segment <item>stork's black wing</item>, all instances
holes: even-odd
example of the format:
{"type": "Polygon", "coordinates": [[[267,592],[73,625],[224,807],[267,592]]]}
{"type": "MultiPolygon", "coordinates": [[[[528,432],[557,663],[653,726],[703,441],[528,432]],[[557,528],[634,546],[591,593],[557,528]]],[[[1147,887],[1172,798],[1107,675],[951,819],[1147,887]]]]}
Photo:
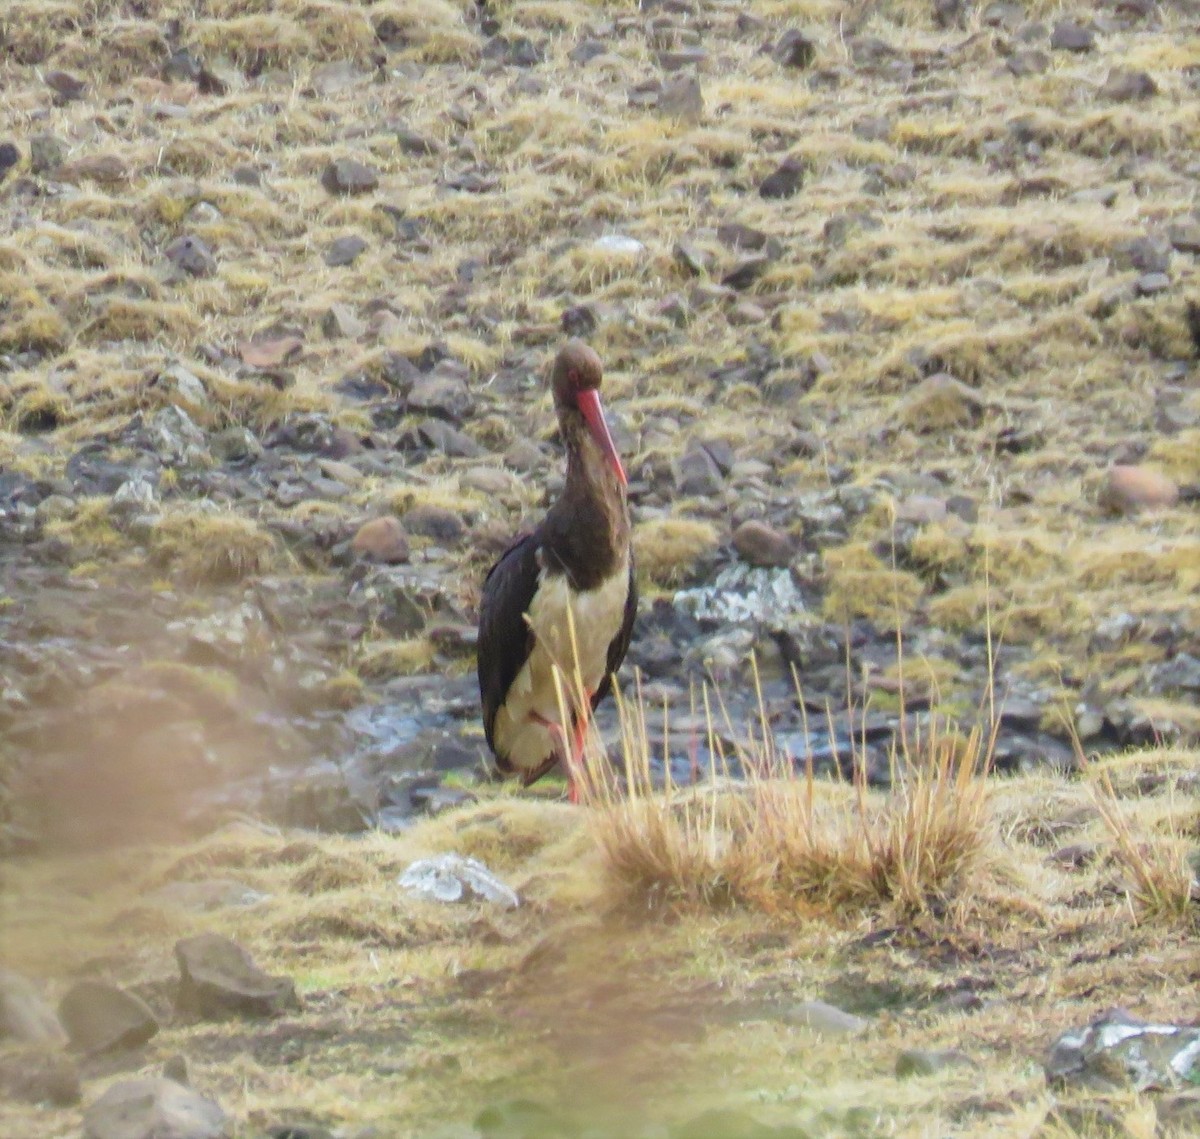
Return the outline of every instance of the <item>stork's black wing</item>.
{"type": "Polygon", "coordinates": [[[485,733],[489,745],[494,751],[493,730],[495,718],[511,686],[532,651],[533,635],[525,618],[538,586],[539,568],[537,553],[539,542],[534,534],[526,534],[515,541],[488,572],[482,591],[477,649],[477,665],[485,733]]]}
{"type": "Polygon", "coordinates": [[[630,554],[629,585],[622,625],[617,635],[610,644],[608,650],[605,675],[592,697],[591,704],[593,711],[611,690],[613,676],[619,669],[625,657],[631,641],[633,627],[637,611],[637,595],[635,569],[631,549],[630,554]]]}

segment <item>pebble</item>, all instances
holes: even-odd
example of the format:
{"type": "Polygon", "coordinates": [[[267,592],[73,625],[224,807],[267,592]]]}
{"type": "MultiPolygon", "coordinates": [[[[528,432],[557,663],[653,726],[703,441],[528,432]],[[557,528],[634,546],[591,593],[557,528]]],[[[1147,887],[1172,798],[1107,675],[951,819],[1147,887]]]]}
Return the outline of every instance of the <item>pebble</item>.
{"type": "Polygon", "coordinates": [[[1200,255],[1200,222],[1192,221],[1183,221],[1169,226],[1167,230],[1167,238],[1174,250],[1178,252],[1194,255],[1200,255]]]}
{"type": "Polygon", "coordinates": [[[360,526],[351,543],[352,551],[363,558],[387,564],[408,562],[410,551],[408,536],[399,520],[393,516],[384,516],[367,521],[360,526]]]}
{"type": "Polygon", "coordinates": [[[1099,497],[1100,504],[1105,508],[1116,513],[1134,512],[1142,508],[1171,507],[1179,500],[1179,489],[1176,483],[1167,476],[1147,467],[1128,465],[1114,465],[1106,473],[1099,497]]]}
{"type": "Polygon", "coordinates": [[[680,495],[705,497],[719,494],[723,487],[724,482],[721,472],[709,451],[702,446],[694,444],[674,463],[674,478],[677,491],[680,495]]]}
{"type": "Polygon", "coordinates": [[[72,1047],[84,1053],[90,1054],[136,1048],[158,1033],[159,1024],[148,1006],[138,997],[106,982],[88,980],[79,982],[66,993],[59,1005],[59,1018],[66,1030],[72,1047]]]}
{"type": "Polygon", "coordinates": [[[44,82],[54,91],[59,102],[69,102],[81,98],[87,86],[84,81],[66,71],[60,70],[52,70],[43,75],[44,82]]]}
{"type": "Polygon", "coordinates": [[[163,252],[166,258],[180,270],[192,276],[203,278],[213,276],[217,270],[217,262],[207,244],[201,239],[193,235],[183,235],[172,241],[163,252]]]}
{"type": "Polygon", "coordinates": [[[1155,295],[1169,290],[1171,286],[1171,278],[1166,272],[1152,272],[1141,275],[1134,284],[1134,291],[1139,296],[1146,297],[1155,295]]]}
{"type": "Polygon", "coordinates": [[[403,525],[408,533],[432,539],[446,545],[458,545],[466,535],[466,525],[458,514],[448,509],[428,504],[420,504],[409,510],[403,517],[403,525]]]}
{"type": "Polygon", "coordinates": [[[33,984],[19,974],[0,967],[0,1040],[9,1039],[28,1044],[60,1046],[66,1042],[67,1035],[58,1017],[33,984]]]}
{"type": "Polygon", "coordinates": [[[770,174],[763,179],[759,186],[759,193],[762,198],[769,200],[787,199],[797,194],[803,185],[806,169],[803,160],[789,156],[770,174]]]}
{"type": "Polygon", "coordinates": [[[895,1075],[900,1078],[915,1076],[928,1076],[953,1067],[974,1067],[974,1061],[965,1053],[958,1049],[940,1050],[906,1049],[898,1055],[895,1066],[895,1075]]]}
{"type": "Polygon", "coordinates": [[[428,900],[446,903],[478,900],[490,902],[506,909],[517,908],[521,902],[517,893],[495,875],[481,861],[452,853],[448,853],[414,862],[398,877],[397,884],[404,889],[428,900]]]}
{"type": "Polygon", "coordinates": [[[1081,53],[1093,50],[1096,44],[1096,36],[1093,30],[1072,20],[1060,20],[1055,26],[1051,36],[1050,45],[1053,50],[1081,53]]]}
{"type": "Polygon", "coordinates": [[[788,29],[780,38],[773,51],[773,56],[781,66],[799,70],[808,69],[813,63],[816,56],[816,42],[800,29],[788,29]]]}
{"type": "Polygon", "coordinates": [[[0,181],[4,180],[10,170],[18,164],[21,156],[19,148],[13,143],[9,142],[0,143],[0,181]]]}
{"type": "Polygon", "coordinates": [[[73,1060],[60,1052],[31,1048],[0,1053],[0,1098],[35,1104],[49,1104],[57,1106],[67,1106],[78,1102],[81,1094],[80,1074],[73,1060]]]}
{"type": "Polygon", "coordinates": [[[898,421],[919,432],[929,432],[948,429],[968,424],[978,419],[983,412],[983,401],[975,390],[948,374],[937,373],[922,380],[900,400],[896,417],[898,421]]]}
{"type": "Polygon", "coordinates": [[[58,181],[72,183],[91,181],[104,185],[116,185],[126,183],[129,177],[125,163],[117,155],[96,155],[83,157],[58,165],[55,176],[58,181]]]}
{"type": "Polygon", "coordinates": [[[207,1020],[220,1020],[232,1015],[262,1018],[278,1016],[288,1011],[300,1010],[300,1003],[293,981],[287,977],[269,975],[255,964],[247,951],[229,938],[214,933],[207,933],[179,940],[173,949],[181,973],[176,1005],[180,1012],[207,1020]]]}
{"type": "Polygon", "coordinates": [[[325,264],[330,267],[343,267],[353,264],[368,247],[366,240],[357,235],[347,235],[336,239],[331,243],[325,254],[325,264]]]}
{"type": "Polygon", "coordinates": [[[663,85],[655,102],[655,108],[659,114],[689,122],[699,121],[703,117],[705,106],[700,82],[692,75],[683,75],[671,79],[663,85]]]}
{"type": "Polygon", "coordinates": [[[739,259],[727,273],[722,277],[722,284],[730,288],[741,290],[746,289],[762,276],[773,259],[766,255],[756,253],[739,259]]]}
{"type": "Polygon", "coordinates": [[[59,167],[66,159],[68,151],[65,143],[54,135],[45,133],[32,136],[29,141],[30,149],[30,170],[37,175],[42,175],[59,167]]]}
{"type": "Polygon", "coordinates": [[[778,1010],[776,1017],[786,1023],[805,1028],[819,1036],[835,1036],[858,1035],[868,1027],[868,1020],[846,1012],[826,1002],[819,1000],[811,1000],[797,1003],[778,1010]]]}
{"type": "Polygon", "coordinates": [[[794,555],[794,546],[789,536],[763,522],[756,520],[747,520],[739,525],[733,533],[732,540],[734,548],[741,559],[751,566],[771,568],[788,566],[794,555]]]}
{"type": "Polygon", "coordinates": [[[231,1133],[231,1124],[226,1114],[216,1102],[172,1080],[158,1077],[142,1077],[116,1082],[85,1110],[83,1118],[83,1139],[226,1139],[231,1133]]]}
{"type": "Polygon", "coordinates": [[[1150,98],[1158,94],[1158,86],[1147,72],[1138,70],[1113,69],[1100,90],[1100,96],[1115,101],[1138,101],[1150,98]]]}
{"type": "Polygon", "coordinates": [[[379,178],[374,169],[359,161],[351,159],[341,159],[328,163],[321,176],[322,185],[332,195],[357,195],[367,193],[377,188],[379,184],[379,178]]]}

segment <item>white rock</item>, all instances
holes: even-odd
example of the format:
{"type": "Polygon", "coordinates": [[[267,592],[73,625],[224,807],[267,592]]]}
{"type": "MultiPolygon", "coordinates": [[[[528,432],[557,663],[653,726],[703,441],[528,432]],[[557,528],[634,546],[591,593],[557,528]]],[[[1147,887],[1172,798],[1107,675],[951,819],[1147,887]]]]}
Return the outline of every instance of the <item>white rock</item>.
{"type": "Polygon", "coordinates": [[[516,893],[476,859],[449,853],[412,863],[397,880],[400,886],[410,892],[431,900],[443,902],[457,902],[475,899],[488,901],[507,909],[518,907],[520,900],[516,893]]]}

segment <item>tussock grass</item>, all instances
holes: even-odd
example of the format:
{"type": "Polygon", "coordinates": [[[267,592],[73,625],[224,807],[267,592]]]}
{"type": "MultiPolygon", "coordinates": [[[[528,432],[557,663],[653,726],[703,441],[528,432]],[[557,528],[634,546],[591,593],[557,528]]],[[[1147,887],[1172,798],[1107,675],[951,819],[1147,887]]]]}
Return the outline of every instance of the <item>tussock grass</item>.
{"type": "Polygon", "coordinates": [[[184,508],[164,514],[155,526],[150,539],[151,555],[158,564],[171,568],[187,581],[196,584],[222,584],[235,583],[268,572],[280,554],[274,535],[250,518],[227,512],[184,508]]]}
{"type": "Polygon", "coordinates": [[[728,751],[718,730],[720,700],[703,689],[707,751],[712,758],[708,782],[680,790],[667,774],[666,787],[656,788],[651,773],[647,709],[640,697],[621,701],[622,751],[626,781],[619,791],[602,769],[588,765],[585,796],[595,809],[592,829],[616,891],[640,904],[740,905],[779,915],[818,912],[833,917],[872,911],[896,918],[966,916],[1003,884],[1006,863],[990,817],[987,779],[992,743],[977,728],[964,737],[935,715],[924,732],[901,740],[891,756],[893,787],[885,794],[867,788],[864,755],[849,756],[853,776],[847,781],[817,780],[810,762],[798,768],[795,758],[777,751],[765,715],[747,743],[728,751]],[[735,766],[746,778],[735,782],[729,776],[735,766]]]}

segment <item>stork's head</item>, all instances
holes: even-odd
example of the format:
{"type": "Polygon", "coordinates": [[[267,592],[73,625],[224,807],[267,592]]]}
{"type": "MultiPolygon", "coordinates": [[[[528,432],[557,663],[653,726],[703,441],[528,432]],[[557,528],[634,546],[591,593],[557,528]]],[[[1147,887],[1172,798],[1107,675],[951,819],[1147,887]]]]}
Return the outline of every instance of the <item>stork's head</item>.
{"type": "Polygon", "coordinates": [[[580,340],[572,339],[559,352],[554,363],[551,381],[555,406],[561,418],[565,413],[576,412],[581,416],[589,433],[611,466],[622,486],[627,485],[627,478],[606,422],[599,396],[602,374],[602,364],[596,352],[580,340]]]}

